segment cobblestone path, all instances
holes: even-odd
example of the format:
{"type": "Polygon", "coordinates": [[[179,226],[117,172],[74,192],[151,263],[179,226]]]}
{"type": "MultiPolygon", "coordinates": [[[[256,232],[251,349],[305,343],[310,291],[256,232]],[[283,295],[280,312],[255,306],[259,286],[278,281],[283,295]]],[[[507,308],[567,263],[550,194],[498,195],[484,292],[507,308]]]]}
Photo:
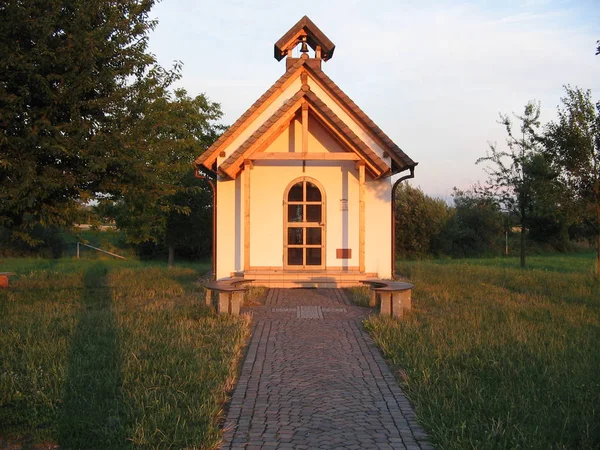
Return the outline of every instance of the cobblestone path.
{"type": "Polygon", "coordinates": [[[340,289],[269,289],[264,306],[248,308],[244,311],[253,315],[253,334],[238,383],[233,394],[225,424],[223,449],[432,449],[424,432],[416,421],[414,413],[407,399],[399,387],[377,348],[362,329],[361,320],[367,317],[369,310],[350,305],[340,289]]]}

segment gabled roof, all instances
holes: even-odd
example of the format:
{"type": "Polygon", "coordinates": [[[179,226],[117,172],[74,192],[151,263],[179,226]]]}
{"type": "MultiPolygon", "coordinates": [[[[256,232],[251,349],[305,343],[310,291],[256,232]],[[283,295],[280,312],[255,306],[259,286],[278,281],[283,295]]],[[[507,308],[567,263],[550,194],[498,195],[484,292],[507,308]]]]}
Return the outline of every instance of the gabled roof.
{"type": "Polygon", "coordinates": [[[326,86],[327,90],[335,95],[342,104],[346,105],[356,118],[381,141],[383,147],[387,149],[391,157],[400,165],[400,169],[403,170],[408,167],[413,167],[418,164],[409,157],[371,120],[367,114],[363,112],[361,108],[352,101],[322,70],[318,68],[307,66],[307,69],[311,72],[326,86]]]}
{"type": "Polygon", "coordinates": [[[304,64],[304,60],[300,60],[291,67],[243,114],[203,153],[195,160],[195,165],[203,165],[209,169],[215,161],[219,152],[221,145],[225,143],[230,137],[232,138],[245,129],[247,120],[257,111],[267,106],[271,103],[269,100],[273,100],[273,96],[304,64]]]}
{"type": "Polygon", "coordinates": [[[356,135],[335,113],[310,90],[302,89],[287,101],[249,137],[219,166],[219,172],[232,178],[237,176],[245,159],[260,148],[264,141],[265,134],[271,132],[277,134],[281,132],[281,128],[275,125],[281,121],[286,127],[301,107],[301,99],[307,99],[309,108],[326,128],[334,129],[341,138],[344,146],[355,152],[367,163],[375,177],[379,177],[385,174],[390,170],[387,164],[356,135]]]}
{"type": "MultiPolygon", "coordinates": [[[[391,173],[397,173],[418,165],[403,152],[362,110],[319,68],[311,67],[308,63],[311,59],[299,59],[222,135],[201,155],[195,161],[196,166],[202,165],[208,169],[212,170],[221,149],[246,129],[252,121],[253,116],[258,115],[276,100],[278,92],[282,91],[304,71],[308,72],[324,90],[330,94],[348,115],[354,119],[380,147],[386,151],[393,160],[391,173]]],[[[313,98],[307,96],[308,100],[326,117],[330,123],[343,123],[315,94],[311,92],[313,98]],[[337,120],[333,120],[334,115],[337,120]]],[[[369,154],[377,155],[344,124],[344,129],[350,140],[359,147],[353,135],[370,151],[362,151],[365,158],[374,162],[369,154]]],[[[274,123],[270,120],[277,114],[283,114],[282,109],[288,104],[286,103],[279,108],[269,119],[258,127],[249,139],[257,133],[262,134],[274,123]]],[[[233,164],[230,155],[228,164],[233,164]]],[[[293,106],[289,103],[288,108],[293,106]]],[[[247,140],[242,145],[246,144],[247,140]]]]}
{"type": "Polygon", "coordinates": [[[325,125],[335,128],[338,132],[352,142],[362,156],[366,158],[369,162],[380,169],[379,177],[389,171],[388,165],[378,157],[376,153],[363,142],[332,110],[311,91],[307,91],[305,95],[312,105],[315,112],[319,115],[323,115],[326,121],[325,125]]]}
{"type": "Polygon", "coordinates": [[[244,162],[240,160],[247,151],[281,119],[291,110],[291,116],[295,114],[297,108],[293,108],[304,95],[304,91],[298,91],[295,95],[288,100],[268,119],[220,165],[219,170],[231,177],[235,176],[230,170],[231,167],[235,165],[236,162],[244,162]]]}
{"type": "Polygon", "coordinates": [[[312,49],[316,51],[317,46],[321,47],[321,58],[326,61],[332,57],[335,49],[335,46],[319,28],[305,15],[280,38],[274,45],[274,56],[279,61],[285,57],[288,51],[297,46],[299,37],[306,36],[306,42],[312,49]]]}

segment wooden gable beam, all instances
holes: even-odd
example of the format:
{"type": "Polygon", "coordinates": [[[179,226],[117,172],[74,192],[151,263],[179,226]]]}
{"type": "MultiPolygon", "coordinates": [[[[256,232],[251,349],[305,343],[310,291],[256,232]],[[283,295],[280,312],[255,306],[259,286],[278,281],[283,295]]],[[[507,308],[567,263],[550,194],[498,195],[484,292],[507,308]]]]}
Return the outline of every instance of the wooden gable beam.
{"type": "Polygon", "coordinates": [[[308,153],[308,134],[309,136],[308,127],[308,120],[309,122],[308,114],[309,106],[305,98],[303,98],[302,103],[302,116],[301,120],[302,124],[302,153],[308,153]]]}
{"type": "MultiPolygon", "coordinates": [[[[265,111],[275,100],[283,92],[300,76],[300,73],[304,72],[303,68],[304,66],[303,62],[300,62],[295,70],[291,73],[289,75],[278,88],[274,89],[266,99],[261,102],[243,122],[236,126],[235,130],[221,142],[218,143],[218,147],[211,152],[201,164],[207,167],[211,167],[216,161],[219,154],[220,150],[226,148],[233,141],[255,121],[257,117],[265,111]]],[[[261,101],[260,98],[257,102],[261,101]]]]}
{"type": "Polygon", "coordinates": [[[236,178],[245,159],[251,159],[250,156],[256,152],[261,151],[268,147],[284,130],[288,128],[290,123],[296,116],[298,110],[301,106],[301,102],[296,100],[296,103],[285,113],[259,137],[240,154],[232,159],[233,155],[229,156],[232,160],[227,160],[229,166],[222,169],[229,177],[233,179],[236,178]]]}
{"type": "Polygon", "coordinates": [[[365,165],[362,161],[357,163],[358,167],[359,183],[359,272],[364,273],[365,269],[365,180],[365,165]]]}
{"type": "Polygon", "coordinates": [[[356,115],[354,111],[350,108],[333,92],[329,86],[322,81],[312,68],[306,65],[306,72],[308,72],[311,78],[323,91],[331,93],[331,97],[336,104],[350,117],[354,119],[355,123],[379,145],[382,149],[386,150],[388,154],[394,161],[402,167],[406,164],[392,151],[387,151],[389,146],[366,125],[361,118],[356,115]]]}
{"type": "Polygon", "coordinates": [[[361,161],[362,157],[353,152],[309,152],[305,153],[299,152],[256,152],[248,158],[250,161],[255,160],[267,161],[272,160],[299,161],[305,160],[308,161],[361,161]]]}
{"type": "Polygon", "coordinates": [[[346,138],[342,133],[329,123],[329,120],[311,105],[311,111],[325,129],[330,131],[333,138],[341,144],[343,148],[358,156],[360,160],[364,160],[368,166],[368,168],[374,178],[380,177],[383,173],[377,166],[367,159],[362,154],[349,139],[346,138]]]}

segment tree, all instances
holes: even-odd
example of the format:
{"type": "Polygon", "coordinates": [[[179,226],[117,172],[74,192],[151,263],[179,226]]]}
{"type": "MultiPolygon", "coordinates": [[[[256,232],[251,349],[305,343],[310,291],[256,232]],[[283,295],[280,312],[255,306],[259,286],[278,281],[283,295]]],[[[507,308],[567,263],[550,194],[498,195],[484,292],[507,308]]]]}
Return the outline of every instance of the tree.
{"type": "Polygon", "coordinates": [[[547,153],[543,152],[533,155],[528,163],[527,171],[531,180],[531,187],[532,191],[530,213],[528,228],[528,236],[531,240],[544,245],[549,245],[558,250],[565,250],[569,244],[569,227],[576,222],[569,194],[561,187],[559,180],[559,172],[552,163],[547,153]]]}
{"type": "MultiPolygon", "coordinates": [[[[140,118],[130,108],[141,84],[146,86],[159,74],[154,57],[147,52],[148,33],[156,24],[147,17],[155,0],[79,0],[43,2],[5,0],[0,5],[0,131],[0,227],[12,230],[12,238],[35,243],[31,232],[37,225],[67,227],[78,221],[82,205],[100,194],[116,194],[115,189],[122,187],[123,170],[132,159],[122,141],[122,126],[124,118],[131,120],[140,118]]],[[[160,82],[168,81],[170,77],[163,77],[160,82]]]]}
{"type": "Polygon", "coordinates": [[[507,211],[515,214],[518,218],[521,230],[520,247],[520,266],[525,268],[526,260],[526,243],[525,235],[533,199],[533,185],[530,171],[533,159],[540,151],[540,138],[536,130],[540,127],[539,117],[540,113],[540,107],[538,103],[530,102],[525,106],[523,116],[514,115],[520,122],[518,134],[515,133],[511,118],[507,115],[500,114],[500,122],[505,128],[508,136],[506,142],[508,150],[500,150],[496,144],[489,144],[489,149],[486,156],[478,159],[476,163],[487,163],[486,171],[490,177],[488,183],[488,187],[507,211]]]}
{"type": "Polygon", "coordinates": [[[213,192],[206,181],[197,179],[193,171],[189,170],[182,181],[182,190],[172,198],[172,202],[180,206],[188,207],[189,214],[184,214],[175,211],[168,215],[165,242],[169,250],[169,262],[172,266],[176,252],[180,256],[194,259],[203,258],[211,254],[213,242],[212,201],[213,192]]]}
{"type": "MultiPolygon", "coordinates": [[[[166,245],[169,251],[169,264],[173,262],[175,247],[186,239],[182,234],[201,235],[198,230],[183,228],[194,225],[194,218],[204,223],[211,203],[203,185],[193,178],[192,162],[202,150],[208,148],[221,133],[224,128],[214,122],[222,116],[219,103],[210,102],[204,94],[191,98],[183,88],[172,93],[167,90],[170,81],[163,83],[153,83],[144,87],[145,93],[136,97],[137,104],[132,108],[139,116],[139,120],[134,120],[123,131],[127,138],[124,144],[133,158],[128,161],[129,168],[123,167],[123,172],[131,174],[132,179],[124,181],[122,186],[116,190],[122,192],[119,196],[105,199],[109,202],[116,202],[114,214],[118,228],[125,231],[128,242],[138,244],[150,242],[166,245]]],[[[160,80],[166,74],[159,74],[153,79],[160,80]]]]}
{"type": "Polygon", "coordinates": [[[451,255],[456,256],[478,256],[495,251],[505,231],[504,218],[497,200],[482,188],[475,188],[474,190],[464,191],[454,188],[454,214],[448,230],[452,244],[451,255]]]}
{"type": "Polygon", "coordinates": [[[426,195],[419,189],[414,188],[407,184],[400,184],[397,189],[395,211],[396,209],[396,248],[398,253],[405,257],[422,256],[428,254],[438,254],[443,250],[444,246],[442,233],[451,215],[451,211],[443,200],[432,198],[426,195]]]}
{"type": "Polygon", "coordinates": [[[600,117],[600,101],[595,106],[591,99],[591,91],[565,86],[565,97],[561,98],[561,104],[558,108],[558,120],[548,124],[545,135],[546,152],[551,159],[554,166],[560,173],[559,180],[561,185],[570,195],[573,214],[578,213],[579,217],[594,229],[597,252],[596,275],[600,277],[600,117]]]}

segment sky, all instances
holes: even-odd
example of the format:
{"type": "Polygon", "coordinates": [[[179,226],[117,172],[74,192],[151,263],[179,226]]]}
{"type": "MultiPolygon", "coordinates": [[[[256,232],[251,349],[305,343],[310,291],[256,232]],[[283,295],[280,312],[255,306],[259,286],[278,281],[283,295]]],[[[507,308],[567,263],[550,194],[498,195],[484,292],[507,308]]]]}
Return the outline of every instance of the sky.
{"type": "Polygon", "coordinates": [[[176,60],[183,63],[182,79],[175,84],[194,96],[203,93],[222,106],[224,124],[231,124],[285,72],[285,61],[277,62],[273,55],[273,44],[305,14],[337,45],[332,59],[323,64],[323,70],[404,151],[419,164],[410,183],[429,195],[449,200],[454,187],[464,190],[487,177],[483,166],[474,162],[486,154],[490,143],[505,144],[506,132],[498,122],[500,114],[521,113],[529,100],[540,101],[543,122],[553,120],[566,84],[592,90],[593,100],[600,100],[600,55],[595,56],[596,41],[600,39],[600,0],[563,1],[543,0],[462,2],[451,1],[355,0],[327,1],[223,0],[214,2],[193,0],[162,0],[149,14],[159,23],[150,36],[149,48],[162,66],[171,67],[176,60]]]}

